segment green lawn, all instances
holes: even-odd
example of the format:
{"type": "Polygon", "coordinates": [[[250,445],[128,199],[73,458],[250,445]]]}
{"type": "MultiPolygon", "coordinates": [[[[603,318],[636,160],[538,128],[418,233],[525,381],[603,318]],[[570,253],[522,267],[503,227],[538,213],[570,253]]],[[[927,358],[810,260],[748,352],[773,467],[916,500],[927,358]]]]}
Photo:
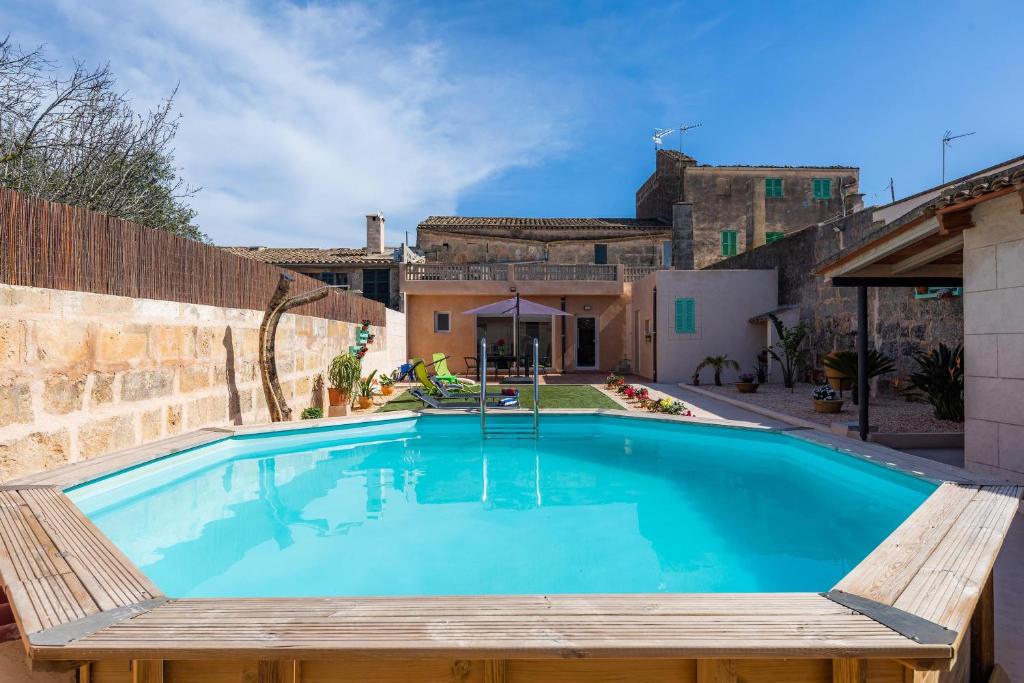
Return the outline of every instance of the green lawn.
{"type": "MultiPolygon", "coordinates": [[[[620,405],[593,387],[586,385],[540,385],[541,408],[596,408],[623,409],[620,405]]],[[[406,391],[381,408],[377,412],[404,410],[415,410],[423,407],[422,403],[406,391]]],[[[520,385],[520,406],[529,409],[533,407],[533,394],[531,385],[520,385]]],[[[488,395],[499,395],[503,387],[491,385],[488,388],[488,395]]]]}

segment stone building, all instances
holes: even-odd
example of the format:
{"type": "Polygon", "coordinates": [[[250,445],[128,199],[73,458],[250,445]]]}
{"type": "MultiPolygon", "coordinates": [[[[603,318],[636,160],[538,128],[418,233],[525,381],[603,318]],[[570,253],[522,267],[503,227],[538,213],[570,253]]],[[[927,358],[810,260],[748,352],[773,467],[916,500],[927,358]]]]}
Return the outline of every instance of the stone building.
{"type": "Polygon", "coordinates": [[[859,193],[859,168],[843,166],[721,166],[701,165],[693,158],[677,151],[660,149],[657,153],[655,171],[636,192],[636,220],[658,220],[673,223],[675,236],[673,265],[681,269],[702,268],[715,262],[776,240],[788,233],[813,223],[828,221],[862,208],[862,197],[859,193]]]}
{"type": "Polygon", "coordinates": [[[382,303],[395,310],[403,311],[398,272],[399,263],[421,260],[418,256],[404,244],[398,247],[384,247],[385,221],[383,214],[366,215],[367,229],[367,246],[363,248],[312,248],[292,247],[280,248],[260,246],[236,247],[222,247],[230,253],[293,270],[320,280],[329,285],[334,285],[360,293],[365,297],[382,303]]]}
{"type": "Polygon", "coordinates": [[[419,224],[417,231],[417,246],[428,262],[473,263],[544,262],[555,264],[619,264],[633,266],[666,267],[671,263],[670,249],[672,234],[671,221],[624,218],[542,218],[431,216],[419,224]]]}
{"type": "MultiPolygon", "coordinates": [[[[951,188],[975,178],[998,172],[1021,162],[1024,157],[1019,157],[885,205],[871,207],[850,213],[845,218],[795,228],[782,239],[708,265],[712,269],[776,269],[778,273],[780,306],[797,306],[800,319],[812,326],[811,345],[813,367],[822,368],[821,357],[834,350],[850,350],[854,348],[856,328],[856,288],[834,287],[815,274],[816,266],[868,239],[882,227],[927,205],[951,188]]],[[[913,352],[935,348],[940,342],[950,346],[964,343],[964,314],[961,293],[958,288],[919,288],[907,287],[870,288],[868,301],[872,316],[869,344],[897,361],[897,373],[887,377],[882,387],[894,377],[907,375],[917,367],[911,356],[913,352]]]]}

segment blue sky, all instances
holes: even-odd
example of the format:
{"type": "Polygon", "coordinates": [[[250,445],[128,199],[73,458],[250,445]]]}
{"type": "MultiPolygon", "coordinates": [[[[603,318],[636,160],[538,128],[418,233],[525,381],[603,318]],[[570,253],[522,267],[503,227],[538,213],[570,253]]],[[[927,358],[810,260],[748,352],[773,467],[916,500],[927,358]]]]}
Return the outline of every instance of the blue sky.
{"type": "Polygon", "coordinates": [[[839,164],[860,166],[866,202],[885,202],[890,175],[899,197],[939,183],[941,136],[946,129],[977,134],[954,143],[947,162],[951,177],[1024,153],[1024,128],[1016,122],[1024,108],[1024,5],[929,2],[800,3],[794,2],[447,2],[299,3],[234,0],[107,0],[103,2],[17,0],[0,5],[0,21],[21,44],[47,43],[54,59],[107,62],[142,109],[179,84],[178,162],[187,180],[204,188],[194,201],[201,226],[220,244],[356,246],[363,242],[363,215],[380,209],[388,216],[389,240],[396,243],[426,215],[632,216],[634,192],[653,168],[652,129],[693,121],[704,125],[686,137],[683,149],[702,162],[716,164],[839,164]]]}

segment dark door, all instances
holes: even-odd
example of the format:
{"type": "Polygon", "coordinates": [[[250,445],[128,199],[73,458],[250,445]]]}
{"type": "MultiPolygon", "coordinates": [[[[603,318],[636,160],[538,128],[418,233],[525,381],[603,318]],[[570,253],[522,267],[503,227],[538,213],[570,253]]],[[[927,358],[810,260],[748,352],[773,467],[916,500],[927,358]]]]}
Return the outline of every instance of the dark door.
{"type": "Polygon", "coordinates": [[[390,269],[363,269],[363,296],[369,299],[381,302],[386,305],[390,305],[390,269]]]}
{"type": "Polygon", "coordinates": [[[576,326],[577,330],[577,357],[576,368],[591,368],[596,367],[597,335],[596,332],[596,318],[592,317],[577,317],[577,322],[576,326]]]}

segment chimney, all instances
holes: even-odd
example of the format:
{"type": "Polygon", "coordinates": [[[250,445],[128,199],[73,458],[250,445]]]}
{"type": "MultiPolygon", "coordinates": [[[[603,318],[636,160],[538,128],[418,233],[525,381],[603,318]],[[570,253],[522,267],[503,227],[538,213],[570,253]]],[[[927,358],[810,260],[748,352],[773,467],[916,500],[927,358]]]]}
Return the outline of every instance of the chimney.
{"type": "Polygon", "coordinates": [[[675,202],[672,207],[672,244],[671,248],[672,260],[672,269],[677,270],[694,270],[694,236],[692,203],[686,202],[675,202]]]}
{"type": "Polygon", "coordinates": [[[366,248],[368,253],[384,253],[385,219],[382,213],[378,213],[366,216],[366,248]]]}

